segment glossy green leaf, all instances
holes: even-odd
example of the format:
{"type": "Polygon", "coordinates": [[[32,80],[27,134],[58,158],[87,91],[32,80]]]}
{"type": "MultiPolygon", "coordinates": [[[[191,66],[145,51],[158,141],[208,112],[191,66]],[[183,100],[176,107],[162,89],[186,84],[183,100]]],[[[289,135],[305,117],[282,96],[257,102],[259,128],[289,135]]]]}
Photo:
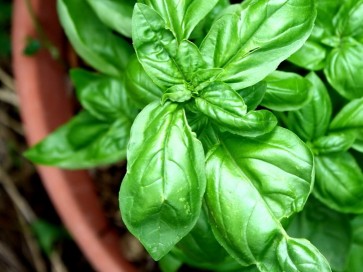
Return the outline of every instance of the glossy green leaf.
{"type": "Polygon", "coordinates": [[[287,239],[282,239],[279,244],[277,248],[277,252],[278,266],[273,267],[273,270],[270,268],[266,271],[301,271],[312,272],[331,271],[331,269],[328,262],[322,254],[308,241],[304,239],[295,239],[289,238],[287,239]]]}
{"type": "Polygon", "coordinates": [[[320,40],[335,35],[336,31],[336,27],[334,18],[337,14],[342,4],[342,1],[321,0],[317,0],[316,3],[317,9],[317,13],[316,24],[314,30],[312,34],[312,38],[320,40]]]}
{"type": "MultiPolygon", "coordinates": [[[[191,127],[193,132],[195,132],[199,137],[199,135],[206,127],[210,123],[207,117],[199,112],[195,111],[189,111],[189,109],[186,113],[189,126],[191,127]]],[[[187,104],[188,106],[193,104],[189,103],[191,104],[187,104]]]]}
{"type": "Polygon", "coordinates": [[[68,38],[77,52],[85,61],[98,70],[109,75],[118,76],[122,74],[132,53],[132,47],[125,41],[122,38],[115,35],[105,26],[101,22],[86,1],[82,0],[58,0],[58,12],[61,23],[66,33],[68,38]]]}
{"type": "Polygon", "coordinates": [[[231,135],[224,135],[221,144],[212,149],[208,155],[206,164],[207,182],[206,200],[210,213],[211,226],[217,239],[233,257],[245,266],[256,264],[261,271],[290,271],[293,262],[300,271],[330,271],[329,267],[324,258],[312,245],[304,241],[291,239],[285,233],[279,221],[302,209],[309,195],[312,186],[313,174],[313,158],[308,148],[293,133],[278,127],[273,133],[256,138],[243,138],[231,135]]]}
{"type": "Polygon", "coordinates": [[[276,69],[279,64],[302,46],[310,34],[312,29],[316,14],[312,0],[264,0],[262,1],[245,1],[241,4],[242,10],[238,15],[234,14],[227,14],[215,22],[202,44],[201,49],[202,54],[210,67],[223,68],[224,71],[219,78],[229,84],[236,90],[242,89],[250,86],[260,81],[269,74],[276,69]]]}
{"type": "Polygon", "coordinates": [[[330,130],[333,131],[363,131],[363,98],[359,98],[361,99],[356,99],[345,105],[335,117],[331,123],[330,126],[330,130]]]}
{"type": "Polygon", "coordinates": [[[319,200],[332,209],[344,213],[363,213],[363,204],[362,200],[363,196],[363,174],[359,166],[352,155],[346,152],[329,155],[315,156],[316,168],[316,182],[314,188],[314,194],[319,200]]]}
{"type": "Polygon", "coordinates": [[[329,82],[339,94],[346,98],[350,100],[357,98],[363,97],[363,77],[361,76],[361,72],[363,69],[363,62],[361,61],[361,57],[363,54],[363,44],[355,42],[345,42],[343,41],[339,47],[332,50],[328,57],[327,62],[324,72],[329,82]]]}
{"type": "Polygon", "coordinates": [[[248,111],[255,110],[257,107],[261,102],[265,94],[267,88],[267,84],[266,81],[260,81],[260,82],[256,84],[238,91],[238,92],[243,98],[248,108],[248,111]]]}
{"type": "Polygon", "coordinates": [[[194,72],[191,78],[191,83],[196,89],[197,90],[201,88],[206,84],[203,83],[207,83],[207,85],[212,82],[216,80],[216,79],[223,70],[224,69],[216,68],[203,69],[202,67],[202,69],[198,69],[198,70],[194,72]]]}
{"type": "Polygon", "coordinates": [[[208,122],[198,136],[198,138],[202,143],[205,150],[207,151],[211,150],[214,146],[220,142],[219,139],[219,132],[218,128],[213,124],[214,123],[208,122]]]}
{"type": "Polygon", "coordinates": [[[128,148],[128,158],[127,173],[122,183],[120,193],[120,203],[122,218],[131,233],[137,237],[155,260],[159,260],[169,252],[194,226],[199,216],[202,204],[202,198],[205,190],[204,155],[202,146],[190,129],[187,123],[184,111],[178,104],[166,103],[162,105],[157,100],[145,108],[137,117],[132,127],[130,141],[128,148]]]}
{"type": "Polygon", "coordinates": [[[175,85],[166,90],[162,97],[162,100],[163,104],[166,100],[170,100],[174,102],[178,102],[180,103],[185,102],[191,99],[192,97],[192,92],[188,89],[186,85],[182,84],[178,85],[175,85]]]}
{"type": "Polygon", "coordinates": [[[193,30],[197,25],[213,8],[217,4],[218,0],[199,1],[187,0],[182,1],[174,0],[142,0],[140,1],[148,5],[158,12],[165,21],[166,27],[172,31],[179,42],[184,39],[188,39],[193,30]]]}
{"type": "Polygon", "coordinates": [[[160,100],[163,92],[151,79],[146,73],[141,65],[138,60],[136,56],[133,56],[127,66],[126,73],[125,84],[128,95],[139,108],[142,108],[154,101],[160,100]]]}
{"type": "Polygon", "coordinates": [[[312,97],[312,91],[309,80],[297,74],[279,71],[275,71],[265,78],[265,80],[267,83],[267,88],[261,104],[263,106],[276,111],[286,111],[297,110],[301,108],[308,103],[309,103],[312,97]]]}
{"type": "Polygon", "coordinates": [[[264,110],[259,110],[257,111],[251,111],[246,114],[242,118],[236,119],[236,123],[232,124],[233,125],[227,124],[221,125],[220,130],[223,131],[227,131],[241,136],[250,137],[256,137],[271,132],[275,128],[277,124],[277,120],[275,116],[270,111],[264,110]]]}
{"type": "Polygon", "coordinates": [[[156,11],[145,5],[139,3],[135,5],[133,16],[133,44],[137,54],[138,58],[145,70],[155,83],[162,88],[166,89],[174,85],[183,83],[183,75],[175,61],[175,56],[178,49],[178,44],[171,31],[167,29],[164,21],[156,11]]]}
{"type": "Polygon", "coordinates": [[[197,109],[219,125],[222,131],[227,131],[244,136],[254,137],[271,131],[277,125],[277,120],[271,112],[267,111],[252,111],[247,114],[247,107],[240,95],[226,84],[221,82],[213,82],[201,91],[200,96],[195,98],[195,104],[197,109]]]}
{"type": "Polygon", "coordinates": [[[236,272],[260,272],[261,270],[257,268],[257,266],[255,265],[251,265],[253,266],[243,267],[235,271],[236,272]]]}
{"type": "Polygon", "coordinates": [[[235,122],[234,119],[240,118],[244,116],[247,112],[247,107],[244,102],[241,96],[226,84],[222,82],[213,82],[203,89],[199,95],[195,100],[197,109],[209,117],[218,122],[222,124],[229,123],[229,119],[233,119],[231,122],[235,122]]]}
{"type": "Polygon", "coordinates": [[[32,148],[25,152],[26,157],[35,163],[72,169],[88,168],[113,163],[125,159],[126,155],[126,148],[129,137],[131,122],[125,118],[120,119],[110,124],[95,118],[87,112],[82,112],[58,129],[32,148]]]}
{"type": "Polygon", "coordinates": [[[182,265],[183,263],[177,258],[170,253],[166,255],[158,262],[159,267],[162,272],[177,272],[182,265]]]}
{"type": "Polygon", "coordinates": [[[179,44],[175,60],[176,62],[183,75],[185,80],[189,82],[192,80],[194,74],[200,69],[206,68],[206,65],[200,52],[197,46],[191,42],[189,41],[184,40],[179,44]]]}
{"type": "Polygon", "coordinates": [[[295,237],[307,239],[318,248],[327,259],[331,265],[332,269],[335,271],[344,271],[351,242],[351,234],[349,220],[349,216],[331,210],[314,199],[309,199],[309,200],[303,211],[297,215],[289,226],[288,231],[289,234],[295,237]]]}
{"type": "Polygon", "coordinates": [[[104,24],[123,35],[128,36],[126,37],[131,37],[132,31],[131,32],[132,26],[132,19],[133,7],[136,1],[122,0],[87,0],[90,5],[93,9],[93,10],[104,24]]]}
{"type": "Polygon", "coordinates": [[[207,208],[203,207],[199,218],[196,224],[189,234],[180,241],[172,251],[180,259],[184,262],[194,267],[216,271],[231,271],[241,268],[240,264],[232,258],[218,242],[215,238],[208,220],[208,215],[207,208]]]}
{"type": "Polygon", "coordinates": [[[98,119],[108,122],[112,122],[118,119],[128,119],[131,124],[138,113],[130,100],[126,92],[123,79],[119,78],[115,78],[103,75],[93,73],[80,69],[75,69],[71,71],[71,77],[76,87],[77,95],[83,107],[98,119]]]}
{"type": "Polygon", "coordinates": [[[359,272],[363,266],[363,227],[362,229],[363,223],[363,215],[360,215],[356,217],[351,221],[351,224],[353,232],[353,241],[349,254],[349,258],[345,272],[359,272]]]}
{"type": "Polygon", "coordinates": [[[363,130],[359,132],[356,136],[355,142],[354,143],[352,147],[354,149],[362,153],[363,153],[363,130]]]}
{"type": "Polygon", "coordinates": [[[346,151],[353,146],[353,145],[355,141],[356,137],[355,133],[350,132],[346,133],[332,133],[326,136],[323,136],[316,139],[312,144],[313,149],[316,153],[316,155],[320,155],[346,151]]]}
{"type": "Polygon", "coordinates": [[[359,99],[353,99],[350,103],[346,104],[336,116],[333,120],[330,126],[330,130],[334,132],[343,133],[348,134],[344,137],[350,137],[351,141],[355,139],[354,143],[352,147],[358,151],[363,152],[363,137],[362,139],[363,131],[363,113],[362,115],[363,107],[363,98],[359,99]]]}
{"type": "Polygon", "coordinates": [[[327,49],[323,46],[316,42],[309,40],[298,50],[298,51],[288,58],[288,62],[289,61],[296,65],[304,68],[309,70],[313,70],[314,71],[323,69],[325,66],[325,61],[327,54],[327,49]]]}
{"type": "Polygon", "coordinates": [[[202,34],[200,38],[205,38],[203,37],[207,34],[211,27],[214,22],[222,16],[226,14],[226,13],[231,14],[230,10],[232,6],[238,6],[238,10],[239,8],[240,4],[231,5],[230,1],[228,0],[219,0],[215,6],[199,24],[200,25],[202,25],[201,30],[202,34]]]}
{"type": "Polygon", "coordinates": [[[313,96],[311,101],[301,109],[297,111],[289,112],[288,118],[289,122],[289,128],[293,130],[300,137],[304,140],[310,140],[315,139],[325,134],[327,130],[329,125],[332,112],[332,106],[331,101],[329,95],[325,86],[318,76],[314,73],[310,73],[306,78],[309,80],[312,85],[313,96]]]}
{"type": "Polygon", "coordinates": [[[278,235],[279,231],[279,227],[261,198],[259,193],[254,186],[230,156],[228,156],[229,150],[224,151],[223,147],[219,146],[210,153],[207,162],[207,185],[206,200],[208,207],[211,212],[211,223],[215,235],[217,239],[231,255],[239,261],[243,266],[248,266],[256,263],[258,259],[263,259],[263,251],[270,247],[274,237],[278,235]],[[253,239],[248,239],[248,237],[253,237],[253,239]]]}
{"type": "Polygon", "coordinates": [[[312,186],[311,182],[313,178],[313,166],[312,155],[308,147],[294,134],[288,130],[278,127],[272,132],[256,138],[241,137],[236,135],[228,134],[223,135],[220,147],[218,147],[219,153],[230,156],[229,160],[233,160],[235,170],[247,177],[251,186],[259,193],[275,216],[279,220],[288,217],[292,214],[302,209],[310,192],[312,186]]]}
{"type": "Polygon", "coordinates": [[[345,0],[342,4],[338,14],[335,16],[337,21],[336,23],[337,31],[341,37],[358,37],[358,39],[363,36],[363,23],[362,19],[363,15],[363,0],[345,0]]]}

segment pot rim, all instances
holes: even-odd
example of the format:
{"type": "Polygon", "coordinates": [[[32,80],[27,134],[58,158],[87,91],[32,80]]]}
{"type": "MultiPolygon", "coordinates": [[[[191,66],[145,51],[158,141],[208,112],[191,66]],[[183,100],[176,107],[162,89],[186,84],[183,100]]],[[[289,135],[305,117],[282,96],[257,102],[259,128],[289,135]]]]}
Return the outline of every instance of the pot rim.
{"type": "MultiPolygon", "coordinates": [[[[72,115],[72,99],[67,93],[67,73],[59,63],[53,59],[46,50],[42,50],[29,58],[22,53],[28,38],[37,36],[28,11],[23,0],[13,0],[12,34],[13,54],[13,69],[16,82],[16,87],[20,102],[20,111],[28,144],[32,145],[39,141],[60,125],[66,122],[72,115]]],[[[137,270],[122,256],[118,236],[110,227],[105,217],[92,180],[86,171],[67,171],[52,167],[37,166],[44,186],[54,206],[65,225],[88,260],[97,271],[114,272],[132,272],[137,270]]],[[[57,48],[61,48],[65,41],[63,32],[58,21],[56,9],[56,0],[30,0],[34,11],[43,27],[47,36],[57,48]]]]}

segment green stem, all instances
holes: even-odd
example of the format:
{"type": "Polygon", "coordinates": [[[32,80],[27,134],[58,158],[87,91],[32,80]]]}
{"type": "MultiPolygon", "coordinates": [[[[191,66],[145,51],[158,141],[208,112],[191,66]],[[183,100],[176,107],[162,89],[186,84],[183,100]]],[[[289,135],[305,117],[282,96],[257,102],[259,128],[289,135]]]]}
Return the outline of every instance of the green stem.
{"type": "Polygon", "coordinates": [[[60,54],[58,48],[50,41],[45,32],[36,14],[35,13],[30,0],[23,0],[31,19],[33,25],[38,35],[40,41],[43,46],[48,50],[51,55],[53,59],[61,62],[61,64],[65,64],[60,60],[60,54]]]}

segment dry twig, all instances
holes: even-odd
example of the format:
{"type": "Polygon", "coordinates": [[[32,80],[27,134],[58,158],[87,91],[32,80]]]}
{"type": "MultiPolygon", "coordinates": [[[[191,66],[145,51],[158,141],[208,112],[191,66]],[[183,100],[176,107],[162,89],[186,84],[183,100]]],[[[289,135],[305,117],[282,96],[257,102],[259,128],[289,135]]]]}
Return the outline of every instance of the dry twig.
{"type": "Polygon", "coordinates": [[[0,101],[11,105],[17,108],[19,108],[19,103],[18,98],[15,92],[12,92],[9,88],[5,87],[6,88],[0,88],[0,101]]]}
{"type": "Polygon", "coordinates": [[[33,222],[36,218],[35,214],[24,199],[20,194],[11,179],[4,170],[0,167],[0,182],[3,186],[5,190],[13,202],[18,212],[18,218],[24,233],[25,238],[31,254],[36,270],[40,272],[46,272],[46,266],[41,254],[39,247],[35,239],[32,235],[28,225],[27,226],[26,222],[33,222]]]}
{"type": "MultiPolygon", "coordinates": [[[[13,202],[18,212],[18,218],[23,230],[25,238],[34,262],[35,267],[38,272],[46,272],[46,267],[43,259],[37,242],[30,228],[30,224],[38,219],[30,206],[22,196],[19,192],[11,179],[7,174],[4,169],[0,168],[0,182],[3,186],[5,190],[13,202]]],[[[54,251],[50,259],[52,266],[52,271],[57,272],[68,272],[64,265],[58,252],[54,251]]]]}
{"type": "Polygon", "coordinates": [[[0,111],[0,124],[1,124],[11,129],[20,135],[24,135],[23,128],[21,124],[17,121],[11,118],[6,114],[4,112],[0,111]]]}
{"type": "Polygon", "coordinates": [[[12,91],[15,91],[15,86],[13,78],[8,74],[0,67],[0,83],[1,81],[4,85],[5,86],[12,91]]]}

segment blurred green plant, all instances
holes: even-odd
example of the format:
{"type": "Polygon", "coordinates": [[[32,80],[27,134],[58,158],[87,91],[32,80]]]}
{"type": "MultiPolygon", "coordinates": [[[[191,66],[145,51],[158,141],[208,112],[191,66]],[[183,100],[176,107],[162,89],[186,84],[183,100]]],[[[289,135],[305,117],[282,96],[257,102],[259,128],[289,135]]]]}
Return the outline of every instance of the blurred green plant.
{"type": "Polygon", "coordinates": [[[12,11],[12,5],[10,0],[0,0],[0,59],[10,56],[11,50],[10,28],[10,24],[12,11]]]}

